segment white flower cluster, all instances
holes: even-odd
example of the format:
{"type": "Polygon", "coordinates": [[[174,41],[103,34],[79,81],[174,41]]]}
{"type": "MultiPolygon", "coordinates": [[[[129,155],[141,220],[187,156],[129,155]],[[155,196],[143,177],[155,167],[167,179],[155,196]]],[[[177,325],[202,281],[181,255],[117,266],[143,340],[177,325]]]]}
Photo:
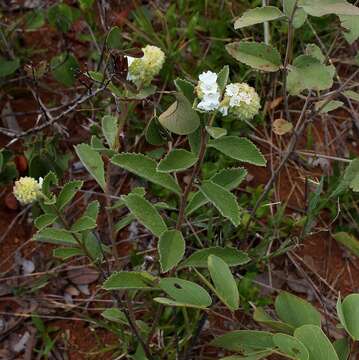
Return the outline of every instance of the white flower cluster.
{"type": "Polygon", "coordinates": [[[224,97],[221,103],[219,110],[225,117],[230,112],[244,120],[249,120],[253,118],[259,111],[260,107],[260,99],[254,88],[245,83],[233,83],[226,86],[225,91],[224,97]]]}
{"type": "Polygon", "coordinates": [[[155,46],[148,45],[142,49],[144,55],[140,58],[130,57],[132,56],[127,56],[128,65],[128,69],[127,80],[129,80],[136,84],[137,87],[148,86],[161,69],[165,60],[165,55],[163,51],[159,48],[155,46]]]}
{"type": "Polygon", "coordinates": [[[198,103],[197,108],[203,111],[211,111],[217,109],[219,106],[220,95],[219,88],[217,82],[217,74],[210,71],[206,71],[199,75],[199,81],[197,87],[197,92],[198,96],[201,101],[198,103]]]}
{"type": "Polygon", "coordinates": [[[42,193],[41,191],[43,179],[40,177],[38,181],[31,177],[21,177],[17,182],[16,180],[13,190],[14,195],[21,204],[26,205],[31,203],[39,199],[42,193]]]}
{"type": "Polygon", "coordinates": [[[260,99],[254,88],[245,83],[231,83],[226,86],[223,98],[221,101],[221,95],[217,80],[218,77],[216,73],[209,71],[200,74],[198,84],[196,88],[197,96],[201,100],[197,105],[197,109],[207,112],[218,110],[225,116],[232,114],[244,120],[250,120],[257,114],[260,108],[260,99]]]}

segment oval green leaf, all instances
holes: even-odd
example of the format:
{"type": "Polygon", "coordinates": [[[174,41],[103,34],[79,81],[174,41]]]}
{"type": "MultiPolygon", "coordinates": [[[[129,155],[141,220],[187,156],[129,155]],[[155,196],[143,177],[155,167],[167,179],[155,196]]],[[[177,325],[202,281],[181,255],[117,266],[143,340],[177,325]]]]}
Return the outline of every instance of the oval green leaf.
{"type": "Polygon", "coordinates": [[[198,159],[196,155],[189,151],[182,149],[173,149],[158,163],[157,167],[157,171],[163,173],[177,172],[185,170],[189,168],[195,164],[198,159]]]}
{"type": "Polygon", "coordinates": [[[237,310],[239,306],[239,294],[237,285],[229,267],[225,261],[221,258],[211,254],[208,258],[208,267],[210,274],[212,280],[218,297],[231,311],[237,310]]]}
{"type": "Polygon", "coordinates": [[[210,140],[208,146],[216,149],[226,155],[236,160],[253,164],[259,166],[266,166],[266,160],[254,143],[247,139],[235,136],[225,136],[218,139],[210,140]]]}
{"type": "Polygon", "coordinates": [[[163,233],[160,237],[158,244],[158,250],[160,258],[160,263],[162,272],[166,272],[170,270],[178,264],[182,259],[185,252],[185,241],[181,232],[177,230],[168,230],[163,233]]]}
{"type": "Polygon", "coordinates": [[[163,291],[177,302],[183,304],[187,304],[191,305],[205,308],[211,305],[212,301],[211,297],[206,290],[202,287],[193,282],[181,279],[175,278],[165,278],[160,280],[159,286],[163,291]]]}
{"type": "Polygon", "coordinates": [[[270,72],[275,72],[279,70],[282,66],[280,54],[279,54],[278,50],[271,46],[263,43],[253,42],[241,41],[239,42],[234,42],[226,45],[226,49],[229,54],[237,60],[255,69],[270,72]]]}
{"type": "Polygon", "coordinates": [[[167,226],[155,207],[147,200],[143,197],[132,193],[128,195],[123,197],[124,202],[131,212],[139,222],[152,232],[154,235],[159,236],[167,230],[167,226]]]}
{"type": "Polygon", "coordinates": [[[181,135],[187,135],[193,132],[198,128],[200,124],[200,120],[197,112],[193,110],[192,106],[186,96],[181,93],[176,93],[176,101],[164,112],[159,116],[159,121],[163,127],[176,134],[181,135]]]}

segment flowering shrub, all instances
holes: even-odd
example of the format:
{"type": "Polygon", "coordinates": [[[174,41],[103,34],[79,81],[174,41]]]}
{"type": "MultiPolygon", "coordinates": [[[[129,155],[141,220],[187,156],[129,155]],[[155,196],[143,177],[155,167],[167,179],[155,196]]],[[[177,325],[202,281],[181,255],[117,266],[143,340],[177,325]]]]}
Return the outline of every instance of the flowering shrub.
{"type": "MultiPolygon", "coordinates": [[[[0,78],[20,75],[10,83],[24,80],[38,107],[34,128],[18,131],[8,129],[2,134],[11,138],[6,148],[25,138],[26,166],[11,166],[12,156],[6,149],[0,152],[1,182],[17,178],[12,193],[22,206],[31,205],[35,228],[34,241],[52,244],[54,261],[94,269],[100,281],[89,303],[105,298],[106,307],[91,314],[84,307],[84,318],[96,327],[113,332],[118,340],[116,358],[139,360],[190,360],[210,357],[212,348],[218,349],[214,357],[226,360],[257,360],[276,355],[295,360],[347,360],[353,342],[359,339],[358,295],[338,296],[337,316],[341,325],[341,338],[334,343],[322,329],[322,314],[308,302],[282,291],[274,301],[275,319],[263,308],[272,302],[272,295],[260,295],[256,276],[268,268],[269,285],[262,285],[272,291],[272,259],[291,250],[312,232],[321,210],[333,203],[336,220],[340,195],[359,191],[359,160],[344,159],[349,164],[338,182],[328,185],[328,195],[322,200],[324,180],[316,182],[313,192],[306,183],[303,210],[287,216],[287,201],[270,200],[272,187],[288,164],[298,165],[307,154],[296,149],[299,139],[313,142],[311,125],[317,117],[323,117],[348,103],[347,109],[354,109],[351,100],[357,101],[354,60],[331,59],[327,50],[335,47],[307,34],[296,44],[294,33],[315,28],[310,19],[335,14],[345,31],[333,37],[351,43],[359,37],[356,24],[359,9],[346,1],[313,0],[284,1],[282,7],[264,6],[245,11],[231,25],[232,9],[224,28],[215,26],[209,40],[215,42],[215,51],[209,46],[205,57],[195,56],[202,31],[211,26],[193,16],[183,29],[177,20],[176,9],[170,1],[159,18],[166,31],[157,34],[147,13],[135,12],[134,40],[128,41],[129,35],[116,26],[100,36],[95,31],[99,25],[92,18],[91,1],[79,1],[77,8],[60,2],[47,9],[46,23],[60,34],[62,40],[75,36],[78,43],[92,39],[88,67],[80,65],[69,49],[53,57],[48,64],[23,64],[6,43],[9,59],[0,58],[0,78]],[[59,106],[49,107],[59,94],[48,90],[47,73],[67,90],[59,106]],[[89,34],[67,34],[80,15],[88,21],[89,34]],[[79,131],[68,132],[60,121],[74,113],[79,116],[79,131]],[[239,322],[239,318],[250,321],[248,314],[252,309],[254,321],[272,330],[266,331],[253,330],[255,323],[239,322]],[[337,72],[336,64],[349,65],[351,75],[345,80],[337,72]],[[56,138],[35,136],[46,128],[60,133],[56,138]],[[137,44],[145,42],[140,58],[130,55],[137,44]],[[276,39],[282,31],[287,37],[285,44],[276,39]],[[268,111],[277,108],[271,115],[280,113],[280,118],[267,117],[268,111]],[[268,178],[265,186],[255,187],[262,178],[268,178]],[[255,33],[246,32],[251,25],[257,25],[255,33]],[[319,44],[305,44],[307,37],[319,44]],[[280,138],[267,136],[270,129],[280,138]],[[167,28],[167,19],[172,19],[172,28],[167,28]],[[204,353],[196,350],[200,342],[204,353]],[[216,41],[218,30],[223,40],[216,41]],[[267,163],[274,163],[270,172],[267,163]]],[[[342,230],[334,239],[359,255],[359,245],[342,230]]],[[[45,24],[44,14],[34,11],[37,19],[23,19],[33,27],[45,24]]],[[[188,6],[202,6],[201,2],[180,2],[178,6],[184,14],[188,6]]],[[[106,30],[107,11],[102,11],[99,23],[106,30]]],[[[40,327],[47,344],[43,353],[45,358],[50,335],[40,327]]],[[[214,2],[205,2],[205,12],[208,6],[220,6],[214,2]]],[[[289,256],[296,269],[300,266],[289,256]]],[[[337,160],[328,154],[324,159],[337,160]]],[[[4,110],[4,118],[12,117],[4,110]]],[[[333,294],[332,285],[325,283],[333,294]]],[[[39,284],[34,291],[46,286],[39,284]]]]}

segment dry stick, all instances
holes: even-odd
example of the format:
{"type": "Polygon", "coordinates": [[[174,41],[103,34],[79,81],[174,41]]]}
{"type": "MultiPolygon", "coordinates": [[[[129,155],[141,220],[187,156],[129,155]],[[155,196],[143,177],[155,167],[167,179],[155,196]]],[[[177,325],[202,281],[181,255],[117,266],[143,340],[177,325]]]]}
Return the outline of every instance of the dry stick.
{"type": "Polygon", "coordinates": [[[307,119],[302,122],[309,104],[311,92],[309,92],[299,118],[296,126],[294,130],[291,138],[285,155],[281,162],[267,183],[262,193],[258,199],[251,213],[245,229],[245,236],[247,235],[249,227],[262,200],[266,197],[277,178],[281,170],[295,150],[295,147],[300,136],[305,129],[307,124],[313,120],[316,115],[320,113],[323,109],[333,98],[344,90],[349,82],[359,73],[359,68],[335,91],[326,99],[318,109],[312,111],[312,112],[308,119],[307,119]]]}
{"type": "Polygon", "coordinates": [[[5,145],[6,149],[7,148],[22,138],[42,130],[51,125],[52,125],[75,110],[78,106],[85,102],[94,97],[106,89],[111,80],[109,79],[104,85],[97,89],[93,92],[85,96],[81,96],[74,102],[75,103],[58,115],[53,117],[48,110],[49,109],[44,108],[43,103],[41,107],[42,111],[46,110],[46,114],[49,119],[50,120],[40,125],[27,130],[20,133],[13,133],[13,136],[17,136],[5,145]]]}

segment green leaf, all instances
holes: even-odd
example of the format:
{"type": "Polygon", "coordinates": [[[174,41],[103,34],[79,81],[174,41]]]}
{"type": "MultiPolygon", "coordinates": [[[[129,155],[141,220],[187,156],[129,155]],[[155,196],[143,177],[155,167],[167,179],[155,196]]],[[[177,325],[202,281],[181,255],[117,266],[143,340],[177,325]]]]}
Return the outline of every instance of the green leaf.
{"type": "Polygon", "coordinates": [[[238,29],[257,24],[278,19],[284,17],[284,15],[277,7],[271,6],[264,6],[248,10],[240,17],[235,21],[234,26],[235,29],[238,29]]]}
{"type": "Polygon", "coordinates": [[[256,307],[254,312],[253,314],[253,318],[255,321],[260,323],[264,325],[277,331],[283,332],[289,334],[293,334],[294,330],[294,327],[286,323],[272,319],[264,310],[264,309],[260,307],[256,307]]]}
{"type": "Polygon", "coordinates": [[[177,230],[168,230],[163,233],[160,237],[158,244],[158,250],[160,258],[161,272],[167,272],[177,265],[181,260],[185,252],[185,248],[186,246],[185,241],[181,232],[177,230]]]}
{"type": "Polygon", "coordinates": [[[58,180],[57,176],[54,172],[50,171],[44,178],[42,185],[42,191],[45,196],[49,198],[53,197],[52,196],[51,189],[52,186],[57,186],[58,184],[58,180]]]}
{"type": "MultiPolygon", "coordinates": [[[[297,29],[301,27],[305,22],[307,18],[307,14],[302,8],[296,7],[295,13],[294,14],[293,23],[293,27],[297,29]]],[[[297,0],[283,0],[283,10],[287,17],[289,18],[292,16],[295,5],[296,6],[297,0]]]]}
{"type": "Polygon", "coordinates": [[[195,98],[195,88],[193,84],[185,79],[178,78],[174,80],[175,88],[176,86],[177,91],[183,93],[184,96],[188,99],[190,103],[194,103],[193,102],[195,98]]]}
{"type": "Polygon", "coordinates": [[[108,290],[114,290],[135,289],[154,289],[154,283],[152,282],[156,279],[147,273],[143,272],[130,272],[122,271],[120,272],[116,272],[111,274],[102,285],[103,289],[108,290]]]}
{"type": "Polygon", "coordinates": [[[279,318],[284,322],[289,324],[296,328],[306,324],[316,325],[320,327],[321,323],[321,317],[319,312],[308,302],[298,297],[287,292],[281,292],[277,297],[275,301],[275,309],[279,318]]]}
{"type": "Polygon", "coordinates": [[[359,35],[359,16],[345,15],[341,15],[339,16],[341,23],[342,27],[346,29],[346,31],[343,31],[343,35],[346,40],[347,40],[349,44],[352,44],[358,39],[359,35]]]}
{"type": "Polygon", "coordinates": [[[201,130],[199,127],[197,130],[192,133],[188,135],[188,139],[190,146],[192,152],[197,156],[199,156],[201,145],[201,130]]]}
{"type": "Polygon", "coordinates": [[[58,218],[56,214],[47,213],[39,216],[35,219],[34,223],[37,229],[41,229],[48,226],[53,224],[57,219],[58,218]]]}
{"type": "Polygon", "coordinates": [[[315,44],[311,43],[312,44],[307,44],[305,50],[305,55],[307,55],[313,57],[317,59],[322,63],[324,63],[326,59],[325,55],[322,52],[319,46],[315,44]]]}
{"type": "Polygon", "coordinates": [[[177,172],[185,170],[191,167],[195,164],[198,159],[192,152],[182,149],[173,149],[158,163],[157,167],[157,171],[163,173],[177,172]]]}
{"type": "Polygon", "coordinates": [[[104,310],[101,314],[101,316],[107,320],[118,323],[127,324],[128,324],[127,318],[123,312],[117,308],[111,308],[104,310]]]}
{"type": "MultiPolygon", "coordinates": [[[[231,190],[239,186],[240,183],[244,180],[247,175],[247,170],[243,168],[233,168],[229,169],[224,169],[219,172],[210,178],[212,182],[223,187],[228,190],[231,190]]],[[[186,208],[185,212],[187,216],[189,215],[202,206],[208,203],[207,198],[199,191],[194,194],[194,195],[189,202],[186,208]]]]}
{"type": "Polygon", "coordinates": [[[181,190],[179,186],[172,176],[168,174],[160,173],[156,171],[157,163],[152,159],[144,155],[135,153],[121,153],[111,158],[111,162],[116,165],[121,167],[149,181],[159,185],[180,195],[181,190]]]}
{"type": "Polygon", "coordinates": [[[53,256],[59,258],[63,260],[66,260],[70,258],[75,256],[79,256],[84,255],[82,250],[79,248],[65,247],[67,248],[57,248],[53,250],[53,256]]]}
{"type": "Polygon", "coordinates": [[[229,267],[225,261],[221,258],[211,254],[208,258],[208,267],[210,274],[212,280],[215,288],[216,293],[220,300],[232,311],[238,310],[239,304],[239,294],[237,285],[229,267]]]}
{"type": "Polygon", "coordinates": [[[202,193],[217,209],[222,215],[230,220],[234,226],[238,226],[240,222],[240,209],[235,196],[231,192],[224,188],[218,185],[211,181],[203,181],[201,186],[199,188],[202,193]]]}
{"type": "Polygon", "coordinates": [[[227,263],[228,266],[237,266],[245,264],[249,262],[250,260],[249,256],[246,253],[234,248],[228,247],[208,247],[210,248],[201,249],[196,251],[183,262],[181,263],[180,268],[187,267],[197,267],[206,268],[208,263],[207,263],[209,255],[214,255],[220,258],[227,263]]]}
{"type": "Polygon", "coordinates": [[[40,230],[35,234],[34,238],[35,240],[50,243],[56,244],[73,245],[78,245],[77,241],[75,239],[72,234],[67,231],[63,229],[53,228],[45,228],[40,230]]]}
{"type": "Polygon", "coordinates": [[[350,294],[341,302],[340,296],[338,299],[337,308],[338,316],[342,325],[354,341],[359,341],[359,294],[350,294]]]}
{"type": "Polygon", "coordinates": [[[84,11],[86,11],[90,10],[93,5],[95,0],[78,0],[79,4],[80,4],[80,8],[84,11]]]}
{"type": "Polygon", "coordinates": [[[323,332],[319,326],[313,325],[304,325],[295,330],[294,336],[302,342],[307,349],[309,353],[309,360],[339,360],[337,355],[333,346],[329,340],[323,332]]]}
{"type": "Polygon", "coordinates": [[[229,67],[230,66],[226,65],[219,71],[217,78],[217,82],[220,92],[223,93],[228,82],[229,78],[229,67]]]}
{"type": "Polygon", "coordinates": [[[176,302],[185,306],[192,306],[201,308],[205,308],[211,305],[212,301],[211,297],[206,290],[202,287],[193,282],[181,279],[168,277],[161,279],[159,284],[160,288],[176,302]]]}
{"type": "Polygon", "coordinates": [[[359,158],[358,158],[351,161],[350,165],[346,168],[344,176],[344,181],[348,183],[350,188],[355,192],[359,192],[359,158]]]}
{"type": "Polygon", "coordinates": [[[343,95],[357,102],[359,102],[359,93],[356,92],[351,90],[348,90],[343,92],[343,95]]]}
{"type": "Polygon", "coordinates": [[[336,241],[345,247],[356,256],[359,257],[359,241],[354,235],[350,234],[347,232],[339,232],[335,234],[334,233],[333,237],[336,241]]]}
{"type": "Polygon", "coordinates": [[[7,60],[3,58],[0,58],[0,78],[8,76],[14,73],[20,66],[20,60],[21,59],[17,58],[13,60],[7,60]]]}
{"type": "Polygon", "coordinates": [[[57,207],[60,211],[64,209],[67,204],[69,204],[76,194],[79,189],[83,186],[83,181],[78,180],[74,180],[67,183],[66,183],[60,192],[57,199],[56,205],[57,207]]]}
{"type": "Polygon", "coordinates": [[[351,4],[344,0],[300,0],[298,4],[300,6],[304,9],[305,12],[312,16],[320,17],[326,15],[330,14],[343,15],[348,15],[352,16],[355,15],[359,15],[359,8],[351,4]]]}
{"type": "Polygon", "coordinates": [[[103,191],[105,191],[106,185],[104,167],[104,163],[99,153],[86,144],[80,144],[75,147],[75,151],[82,163],[88,171],[101,187],[103,191]]]}
{"type": "Polygon", "coordinates": [[[350,353],[350,343],[347,338],[342,338],[335,341],[334,341],[333,345],[338,356],[339,360],[348,360],[350,353]]]}
{"type": "Polygon", "coordinates": [[[59,3],[49,8],[48,13],[48,20],[51,26],[56,27],[59,31],[63,32],[67,32],[70,30],[71,26],[78,16],[78,10],[71,7],[64,3],[59,3]]]}
{"type": "Polygon", "coordinates": [[[317,111],[321,108],[320,113],[326,113],[330,112],[339,108],[344,104],[342,101],[334,100],[327,102],[327,100],[323,100],[315,103],[315,108],[317,111]]]}
{"type": "Polygon", "coordinates": [[[266,166],[266,160],[254,143],[247,139],[235,136],[226,136],[219,139],[210,140],[208,146],[214,148],[228,156],[236,160],[253,164],[259,166],[266,166]]]}
{"type": "Polygon", "coordinates": [[[86,230],[90,230],[94,228],[96,228],[97,225],[95,220],[92,218],[87,216],[83,216],[80,218],[72,225],[71,230],[73,232],[81,232],[86,230]]]}
{"type": "Polygon", "coordinates": [[[309,354],[307,348],[303,344],[303,343],[296,338],[292,336],[285,334],[278,333],[273,335],[273,340],[274,344],[278,347],[281,352],[297,360],[309,360],[309,354]]]}
{"type": "Polygon", "coordinates": [[[207,126],[205,127],[207,132],[212,138],[217,139],[218,139],[226,135],[227,135],[227,129],[223,128],[210,126],[207,126]]]}
{"type": "Polygon", "coordinates": [[[237,330],[235,331],[229,332],[224,335],[220,336],[213,340],[210,344],[213,346],[220,347],[232,351],[238,351],[242,352],[244,349],[259,350],[268,350],[274,348],[273,335],[269,332],[264,331],[246,330],[237,330]]]}
{"type": "Polygon", "coordinates": [[[126,205],[139,222],[152,232],[155,235],[159,237],[161,234],[167,230],[167,226],[160,215],[156,209],[149,201],[142,197],[136,194],[131,194],[122,197],[126,205]]]}
{"type": "Polygon", "coordinates": [[[40,9],[38,10],[34,10],[30,12],[26,15],[26,26],[28,30],[35,30],[41,28],[45,23],[45,18],[44,11],[40,9]]]}
{"type": "Polygon", "coordinates": [[[117,141],[118,129],[118,120],[115,116],[109,115],[105,115],[102,119],[102,131],[107,143],[111,149],[115,149],[117,141]]]}
{"type": "Polygon", "coordinates": [[[263,43],[253,42],[241,41],[239,42],[234,42],[226,45],[226,49],[228,53],[238,61],[243,63],[255,69],[271,72],[275,72],[279,70],[282,66],[281,59],[280,55],[277,49],[263,43]]]}
{"type": "Polygon", "coordinates": [[[163,127],[174,133],[178,135],[187,135],[193,132],[198,128],[200,124],[200,120],[197,112],[193,110],[192,106],[186,96],[181,93],[176,93],[176,101],[164,112],[159,116],[159,121],[163,127]]]}
{"type": "Polygon", "coordinates": [[[156,117],[152,117],[148,124],[147,125],[145,131],[145,137],[147,142],[152,145],[161,145],[165,143],[166,143],[166,137],[164,133],[165,131],[160,126],[156,117]]]}
{"type": "Polygon", "coordinates": [[[117,26],[115,26],[111,28],[108,34],[106,39],[106,43],[109,48],[117,49],[121,49],[123,44],[122,39],[122,34],[121,29],[117,26]]]}
{"type": "Polygon", "coordinates": [[[84,238],[83,237],[83,242],[87,251],[87,252],[91,259],[95,261],[104,259],[103,258],[104,252],[107,251],[108,247],[106,245],[102,244],[100,239],[95,235],[95,232],[91,231],[87,231],[82,234],[84,238]]]}
{"type": "Polygon", "coordinates": [[[52,58],[50,63],[52,74],[55,80],[56,80],[62,84],[69,87],[74,85],[76,80],[76,74],[79,69],[79,65],[76,58],[72,54],[68,53],[63,53],[53,58],[52,58]]]}
{"type": "Polygon", "coordinates": [[[115,232],[119,232],[120,231],[131,223],[135,218],[132,214],[130,214],[120,219],[114,226],[114,230],[115,232]]]}
{"type": "Polygon", "coordinates": [[[331,66],[327,66],[323,64],[316,58],[312,56],[304,55],[300,55],[293,61],[293,65],[290,67],[290,71],[288,75],[288,91],[293,95],[299,95],[302,91],[307,90],[314,90],[319,91],[331,88],[333,84],[333,70],[331,66]]]}
{"type": "Polygon", "coordinates": [[[245,356],[241,356],[237,355],[230,356],[223,358],[219,359],[222,360],[256,360],[265,359],[273,353],[273,351],[271,350],[265,350],[263,351],[259,351],[251,353],[245,356]]]}
{"type": "Polygon", "coordinates": [[[95,200],[91,202],[90,202],[87,207],[84,213],[83,212],[83,216],[86,216],[91,218],[96,221],[99,211],[100,205],[99,201],[95,200]]]}

